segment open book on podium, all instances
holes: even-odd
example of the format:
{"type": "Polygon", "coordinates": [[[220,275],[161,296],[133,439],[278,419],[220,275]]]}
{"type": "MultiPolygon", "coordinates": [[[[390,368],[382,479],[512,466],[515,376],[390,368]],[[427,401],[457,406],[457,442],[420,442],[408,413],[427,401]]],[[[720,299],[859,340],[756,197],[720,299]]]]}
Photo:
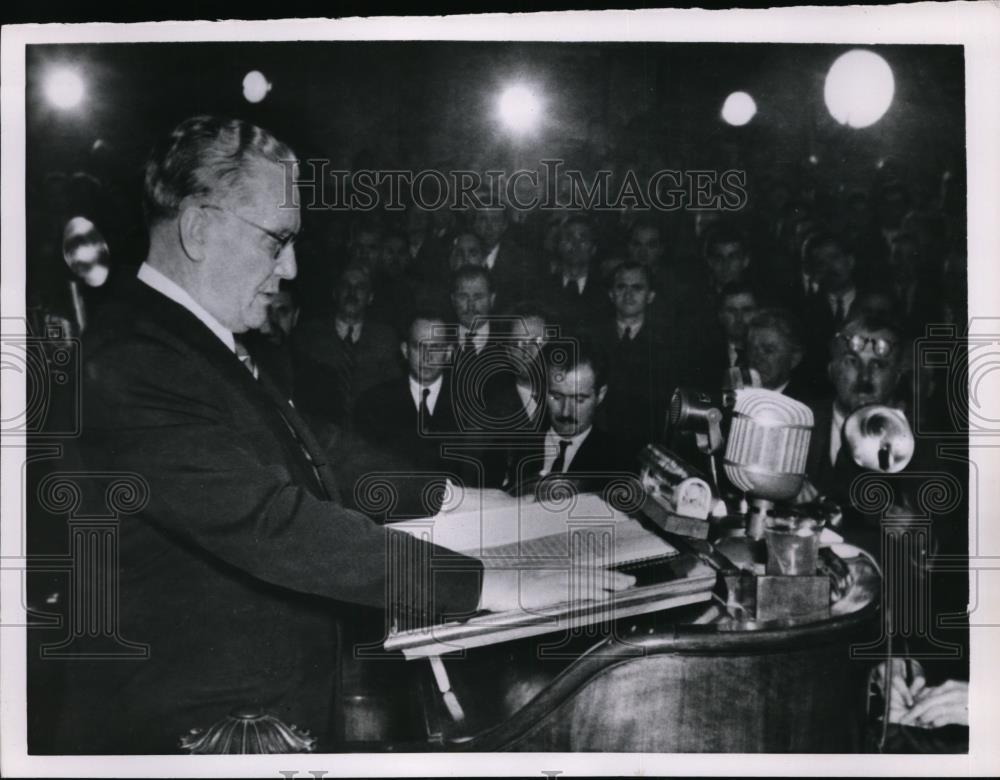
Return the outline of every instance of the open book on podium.
{"type": "Polygon", "coordinates": [[[559,502],[542,502],[477,493],[460,508],[423,519],[394,523],[392,528],[482,560],[486,569],[562,571],[567,573],[567,601],[547,608],[478,614],[470,618],[391,633],[384,648],[401,651],[408,658],[433,657],[456,651],[617,620],[627,617],[710,600],[717,572],[694,555],[685,554],[637,521],[607,504],[599,495],[581,494],[559,502]],[[572,598],[573,592],[585,593],[603,569],[613,569],[635,575],[637,584],[628,589],[607,594],[607,599],[572,598]]]}

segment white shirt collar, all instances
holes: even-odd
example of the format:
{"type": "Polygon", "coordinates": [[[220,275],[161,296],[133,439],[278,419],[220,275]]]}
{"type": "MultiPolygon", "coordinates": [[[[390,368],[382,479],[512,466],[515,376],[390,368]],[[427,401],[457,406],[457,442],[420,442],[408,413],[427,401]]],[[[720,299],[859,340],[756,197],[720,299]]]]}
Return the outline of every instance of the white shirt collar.
{"type": "Polygon", "coordinates": [[[738,361],[738,346],[731,342],[727,342],[727,351],[729,363],[729,367],[735,367],[738,361]]]}
{"type": "MultiPolygon", "coordinates": [[[[488,342],[490,333],[490,324],[488,320],[476,320],[475,323],[478,327],[473,331],[472,342],[477,353],[481,352],[488,342]]],[[[466,335],[471,330],[463,325],[459,324],[459,348],[465,344],[466,335]]]]}
{"type": "Polygon", "coordinates": [[[620,319],[616,320],[616,325],[619,339],[623,337],[626,328],[630,328],[630,338],[634,340],[644,325],[644,316],[642,315],[627,321],[620,319]]]}
{"type": "Polygon", "coordinates": [[[790,379],[773,389],[775,393],[776,392],[784,394],[785,390],[790,383],[790,379]]]}
{"type": "Polygon", "coordinates": [[[187,291],[154,267],[144,262],[140,267],[137,275],[137,279],[189,311],[205,325],[235,354],[235,341],[233,333],[224,327],[212,315],[193,299],[187,291]]]}
{"type": "Polygon", "coordinates": [[[353,343],[357,344],[360,339],[363,327],[363,322],[353,323],[348,323],[338,318],[335,318],[335,326],[338,337],[342,340],[345,339],[350,329],[353,327],[353,343]]]}
{"type": "MultiPolygon", "coordinates": [[[[443,384],[443,376],[439,376],[431,385],[425,387],[430,390],[427,400],[428,411],[433,415],[443,384]]],[[[408,377],[411,397],[414,403],[415,409],[419,410],[425,386],[421,384],[411,376],[408,377]]]]}
{"type": "Polygon", "coordinates": [[[856,290],[853,288],[840,294],[827,293],[827,299],[832,311],[836,311],[837,302],[839,298],[842,302],[844,315],[848,314],[856,295],[856,290]]]}
{"type": "Polygon", "coordinates": [[[498,242],[487,254],[485,258],[485,266],[492,271],[496,261],[498,254],[500,242],[498,242]]]}
{"type": "Polygon", "coordinates": [[[567,274],[563,273],[562,276],[562,286],[563,288],[567,287],[570,282],[575,282],[579,293],[583,294],[589,277],[586,275],[572,280],[567,274]]]}
{"type": "Polygon", "coordinates": [[[523,385],[519,382],[515,382],[515,386],[523,408],[529,420],[534,420],[537,411],[539,407],[539,402],[534,393],[531,387],[523,385]]]}
{"type": "MultiPolygon", "coordinates": [[[[550,427],[546,434],[545,445],[545,456],[544,467],[541,472],[543,475],[549,473],[559,453],[559,442],[567,439],[558,434],[550,427]]],[[[566,449],[563,472],[568,471],[577,451],[593,429],[593,425],[584,431],[569,439],[570,444],[566,449]]]]}

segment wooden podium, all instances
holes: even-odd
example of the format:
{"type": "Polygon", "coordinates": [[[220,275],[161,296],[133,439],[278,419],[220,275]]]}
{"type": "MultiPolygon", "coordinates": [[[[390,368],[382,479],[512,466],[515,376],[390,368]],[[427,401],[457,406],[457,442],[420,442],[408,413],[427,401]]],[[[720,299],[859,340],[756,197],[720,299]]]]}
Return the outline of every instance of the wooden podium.
{"type": "Polygon", "coordinates": [[[878,629],[879,574],[865,557],[840,550],[852,572],[852,585],[825,616],[760,622],[734,616],[710,590],[717,573],[702,555],[692,554],[679,543],[658,562],[675,569],[675,576],[616,595],[615,603],[558,607],[532,615],[482,615],[465,622],[438,626],[422,634],[407,632],[390,637],[386,645],[415,659],[416,692],[422,735],[411,742],[364,746],[373,750],[683,752],[853,752],[861,749],[870,662],[852,660],[851,648],[870,639],[878,629]]]}

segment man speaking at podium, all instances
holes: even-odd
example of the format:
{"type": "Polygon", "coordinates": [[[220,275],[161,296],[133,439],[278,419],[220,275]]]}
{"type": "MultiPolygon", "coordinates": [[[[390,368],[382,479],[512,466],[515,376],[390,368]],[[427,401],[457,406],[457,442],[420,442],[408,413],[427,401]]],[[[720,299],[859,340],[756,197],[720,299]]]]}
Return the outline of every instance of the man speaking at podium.
{"type": "MultiPolygon", "coordinates": [[[[291,203],[292,150],[265,131],[242,121],[197,116],[182,122],[153,154],[146,167],[144,197],[150,244],[145,263],[92,327],[84,347],[84,433],[81,444],[87,471],[132,471],[148,483],[149,503],[138,513],[120,519],[120,636],[149,646],[149,658],[68,662],[63,708],[53,715],[57,753],[176,753],[180,737],[193,728],[207,728],[237,708],[255,706],[324,740],[335,736],[336,617],[355,604],[451,615],[543,605],[567,600],[566,576],[533,572],[484,575],[480,561],[423,544],[407,559],[424,561],[390,578],[387,530],[342,506],[322,452],[294,409],[240,346],[240,335],[261,325],[281,281],[296,276],[294,242],[300,227],[299,209],[291,203]],[[387,593],[400,594],[400,602],[386,605],[387,593]],[[434,557],[433,578],[425,569],[434,557]]],[[[608,587],[627,587],[630,577],[607,578],[608,587]]]]}

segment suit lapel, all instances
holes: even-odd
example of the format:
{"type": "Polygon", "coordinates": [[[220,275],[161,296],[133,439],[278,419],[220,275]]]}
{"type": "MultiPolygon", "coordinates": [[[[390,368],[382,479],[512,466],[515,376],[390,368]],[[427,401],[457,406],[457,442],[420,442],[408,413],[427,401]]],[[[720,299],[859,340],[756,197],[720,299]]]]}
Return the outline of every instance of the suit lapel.
{"type": "Polygon", "coordinates": [[[132,294],[139,305],[145,308],[170,334],[186,343],[187,347],[201,353],[227,380],[236,384],[270,422],[270,427],[278,438],[286,440],[291,430],[296,450],[316,469],[317,487],[331,499],[338,500],[338,491],[325,455],[306,425],[278,388],[258,365],[258,380],[244,367],[234,353],[190,311],[136,279],[132,294]]]}

